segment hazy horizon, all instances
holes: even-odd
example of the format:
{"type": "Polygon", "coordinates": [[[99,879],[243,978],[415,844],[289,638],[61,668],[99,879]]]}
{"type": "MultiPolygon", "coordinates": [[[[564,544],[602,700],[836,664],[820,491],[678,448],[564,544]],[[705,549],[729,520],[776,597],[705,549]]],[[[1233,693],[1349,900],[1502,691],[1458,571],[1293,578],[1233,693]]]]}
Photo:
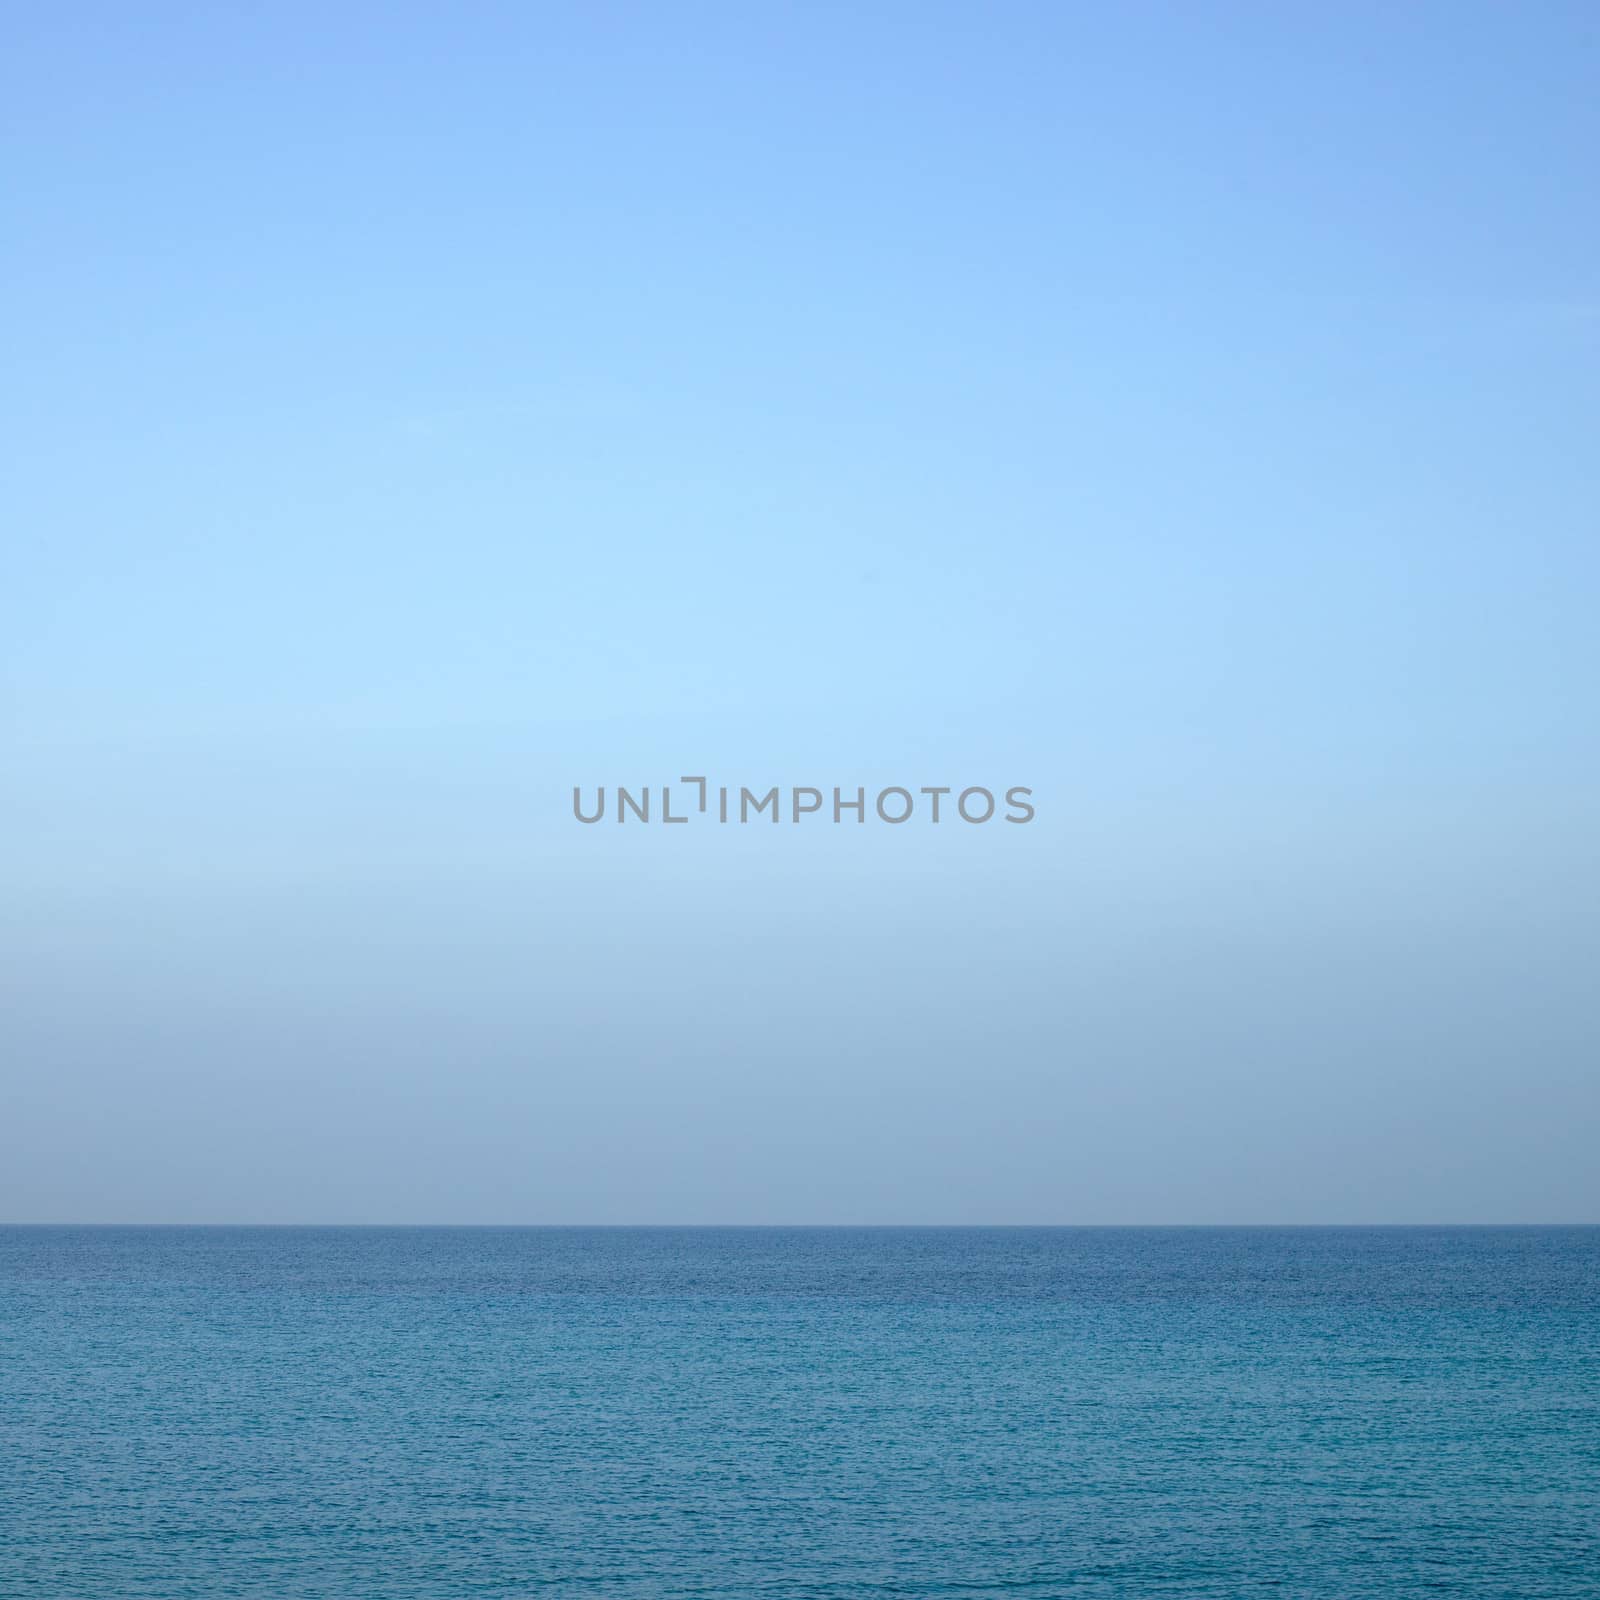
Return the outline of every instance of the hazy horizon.
{"type": "Polygon", "coordinates": [[[41,1219],[23,1222],[0,1219],[0,1229],[215,1229],[446,1230],[563,1231],[717,1231],[721,1230],[782,1231],[878,1230],[883,1231],[973,1231],[1041,1230],[1080,1231],[1151,1230],[1242,1231],[1255,1230],[1356,1231],[1367,1229],[1395,1229],[1416,1231],[1500,1229],[1529,1231],[1600,1228],[1600,1221],[1548,1219],[1539,1221],[1452,1220],[1343,1222],[1339,1221],[1115,1222],[893,1221],[814,1222],[794,1221],[742,1222],[691,1221],[609,1222],[450,1221],[226,1220],[143,1220],[41,1219]]]}

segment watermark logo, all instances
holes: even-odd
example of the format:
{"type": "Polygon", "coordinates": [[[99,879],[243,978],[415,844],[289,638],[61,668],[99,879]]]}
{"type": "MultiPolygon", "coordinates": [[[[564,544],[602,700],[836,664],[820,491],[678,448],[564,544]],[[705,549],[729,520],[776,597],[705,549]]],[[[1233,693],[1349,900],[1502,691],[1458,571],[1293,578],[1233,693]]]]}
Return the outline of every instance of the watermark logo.
{"type": "Polygon", "coordinates": [[[759,792],[744,786],[712,785],[704,775],[680,777],[677,801],[670,786],[649,787],[595,786],[591,797],[584,786],[573,786],[572,813],[579,823],[595,824],[607,821],[685,825],[700,817],[720,824],[761,822],[800,825],[803,821],[865,824],[869,819],[895,826],[916,820],[933,826],[954,819],[979,826],[997,820],[1020,825],[1035,820],[1031,788],[1009,786],[998,799],[996,789],[978,785],[957,789],[953,786],[886,786],[870,796],[865,787],[831,789],[831,801],[822,787],[773,785],[759,792]]]}

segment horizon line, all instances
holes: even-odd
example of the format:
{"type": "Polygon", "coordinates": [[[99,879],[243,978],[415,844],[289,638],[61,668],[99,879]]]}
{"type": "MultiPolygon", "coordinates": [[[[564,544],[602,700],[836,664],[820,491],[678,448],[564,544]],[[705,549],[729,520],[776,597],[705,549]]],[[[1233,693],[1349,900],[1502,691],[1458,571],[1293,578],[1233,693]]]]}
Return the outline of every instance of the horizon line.
{"type": "Polygon", "coordinates": [[[815,1222],[795,1221],[773,1222],[640,1222],[268,1221],[211,1220],[201,1221],[51,1219],[26,1221],[0,1220],[0,1228],[319,1229],[625,1231],[747,1230],[752,1231],[825,1231],[1138,1230],[1354,1229],[1549,1228],[1600,1228],[1600,1220],[1457,1220],[1178,1222],[815,1222]]]}

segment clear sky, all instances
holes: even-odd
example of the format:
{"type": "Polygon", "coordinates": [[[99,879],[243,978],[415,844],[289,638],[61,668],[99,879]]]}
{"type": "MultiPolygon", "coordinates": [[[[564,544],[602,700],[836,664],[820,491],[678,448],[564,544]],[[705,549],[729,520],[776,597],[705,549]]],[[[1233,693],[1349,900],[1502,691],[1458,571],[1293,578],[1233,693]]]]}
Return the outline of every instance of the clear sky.
{"type": "Polygon", "coordinates": [[[1600,11],[1588,4],[88,5],[8,5],[1,51],[5,460],[0,535],[0,1217],[8,1220],[1017,1221],[1600,1220],[1599,268],[1600,11]],[[663,784],[687,772],[746,785],[1031,785],[1038,818],[1019,826],[580,827],[571,785],[663,784]]]}

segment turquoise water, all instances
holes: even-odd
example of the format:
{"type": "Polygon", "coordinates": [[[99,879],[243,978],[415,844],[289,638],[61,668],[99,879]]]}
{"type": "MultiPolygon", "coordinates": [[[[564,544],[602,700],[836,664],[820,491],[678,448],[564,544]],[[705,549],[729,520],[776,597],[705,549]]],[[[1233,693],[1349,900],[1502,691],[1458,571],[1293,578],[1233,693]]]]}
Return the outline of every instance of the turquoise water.
{"type": "Polygon", "coordinates": [[[1027,1230],[51,1229],[0,1228],[0,1597],[33,1600],[409,1597],[1010,1597],[1600,1596],[1600,1229],[1027,1230]]]}

